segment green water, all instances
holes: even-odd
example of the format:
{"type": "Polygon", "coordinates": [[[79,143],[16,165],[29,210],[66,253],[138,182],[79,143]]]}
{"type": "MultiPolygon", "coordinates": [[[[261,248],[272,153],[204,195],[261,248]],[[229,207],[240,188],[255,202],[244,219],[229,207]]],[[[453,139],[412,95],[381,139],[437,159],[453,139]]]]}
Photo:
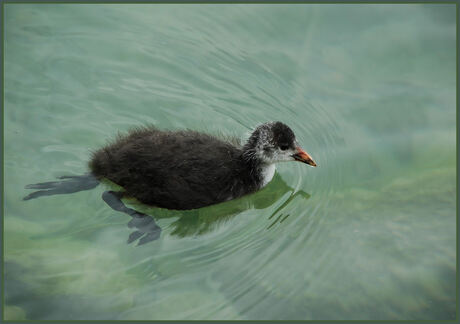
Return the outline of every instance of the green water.
{"type": "Polygon", "coordinates": [[[5,318],[10,319],[406,319],[455,319],[456,306],[456,5],[59,5],[5,4],[4,147],[4,264],[5,318]],[[291,126],[299,141],[318,163],[317,169],[296,162],[278,165],[275,179],[262,191],[238,200],[189,212],[167,211],[128,202],[151,215],[162,229],[161,238],[143,245],[127,244],[130,217],[109,208],[100,198],[107,186],[68,195],[58,195],[23,202],[27,184],[52,180],[57,176],[85,174],[89,154],[119,132],[148,122],[165,129],[186,128],[246,137],[251,128],[268,120],[280,120],[291,126]]]}

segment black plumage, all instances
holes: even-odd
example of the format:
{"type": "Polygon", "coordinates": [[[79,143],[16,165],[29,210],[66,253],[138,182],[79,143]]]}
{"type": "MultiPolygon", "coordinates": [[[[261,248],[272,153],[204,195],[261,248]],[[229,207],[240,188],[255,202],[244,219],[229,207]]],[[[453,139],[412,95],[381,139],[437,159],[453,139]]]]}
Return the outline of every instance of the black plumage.
{"type": "Polygon", "coordinates": [[[137,198],[142,203],[170,209],[193,209],[237,198],[260,189],[273,175],[267,174],[274,162],[293,160],[298,160],[314,165],[310,157],[298,157],[304,152],[297,147],[294,134],[290,128],[281,122],[265,123],[256,128],[245,145],[239,145],[232,140],[226,140],[210,135],[190,130],[178,131],[164,131],[151,126],[135,129],[124,135],[119,135],[116,140],[93,153],[89,166],[93,175],[100,179],[106,178],[123,187],[125,196],[137,198]]]}

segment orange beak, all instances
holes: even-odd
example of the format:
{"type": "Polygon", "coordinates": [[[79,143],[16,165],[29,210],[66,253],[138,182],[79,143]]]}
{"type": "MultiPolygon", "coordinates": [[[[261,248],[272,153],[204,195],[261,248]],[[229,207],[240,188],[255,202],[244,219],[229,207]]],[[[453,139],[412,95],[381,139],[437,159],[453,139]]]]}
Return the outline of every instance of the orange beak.
{"type": "Polygon", "coordinates": [[[295,160],[301,162],[308,164],[312,166],[316,167],[317,165],[313,160],[310,155],[299,147],[296,147],[297,151],[298,152],[292,155],[295,160]]]}

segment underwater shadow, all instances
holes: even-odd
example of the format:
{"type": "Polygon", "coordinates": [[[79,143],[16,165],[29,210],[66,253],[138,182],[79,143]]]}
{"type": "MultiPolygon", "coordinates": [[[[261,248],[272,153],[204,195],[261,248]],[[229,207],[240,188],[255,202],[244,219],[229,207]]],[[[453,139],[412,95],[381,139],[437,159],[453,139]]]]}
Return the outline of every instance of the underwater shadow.
{"type": "MultiPolygon", "coordinates": [[[[140,203],[133,199],[126,199],[126,202],[133,206],[134,209],[120,207],[121,209],[113,208],[113,200],[110,203],[113,209],[129,214],[132,218],[127,224],[133,231],[129,236],[127,242],[129,244],[138,240],[137,245],[142,245],[159,239],[161,234],[162,229],[155,222],[161,219],[178,218],[167,226],[172,228],[170,235],[182,238],[192,236],[198,236],[211,232],[240,213],[250,209],[265,209],[272,205],[288,192],[294,192],[293,188],[286,184],[286,183],[277,172],[272,181],[267,186],[256,193],[226,202],[198,209],[184,211],[172,210],[147,206],[140,203]]],[[[278,213],[295,198],[299,196],[306,200],[310,198],[309,194],[303,191],[298,191],[293,194],[267,218],[273,220],[267,228],[268,230],[277,223],[281,223],[291,215],[278,213]]]]}

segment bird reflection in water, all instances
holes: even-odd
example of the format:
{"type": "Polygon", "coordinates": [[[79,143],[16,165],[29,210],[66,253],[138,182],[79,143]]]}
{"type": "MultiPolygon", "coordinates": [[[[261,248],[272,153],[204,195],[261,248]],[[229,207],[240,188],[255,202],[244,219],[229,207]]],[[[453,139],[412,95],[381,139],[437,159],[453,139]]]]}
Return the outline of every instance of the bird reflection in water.
{"type": "MultiPolygon", "coordinates": [[[[169,225],[172,229],[170,235],[179,237],[196,236],[211,232],[230,219],[243,212],[250,209],[263,209],[267,208],[276,202],[288,192],[292,192],[295,190],[286,184],[278,173],[276,173],[271,183],[261,190],[251,195],[223,203],[194,210],[182,211],[154,208],[143,205],[133,200],[125,200],[135,207],[135,209],[127,208],[121,200],[121,197],[117,197],[116,192],[110,192],[102,197],[113,209],[130,215],[132,218],[128,223],[128,227],[134,230],[128,237],[127,244],[132,243],[138,240],[137,245],[142,245],[152,241],[156,240],[160,237],[162,229],[157,225],[156,221],[169,218],[178,218],[169,225]],[[155,216],[148,216],[152,214],[155,216]]],[[[309,199],[310,195],[303,191],[298,191],[293,194],[267,218],[271,221],[267,228],[268,229],[272,228],[275,224],[284,222],[290,215],[281,213],[281,211],[294,199],[298,196],[305,200],[309,199]]]]}

